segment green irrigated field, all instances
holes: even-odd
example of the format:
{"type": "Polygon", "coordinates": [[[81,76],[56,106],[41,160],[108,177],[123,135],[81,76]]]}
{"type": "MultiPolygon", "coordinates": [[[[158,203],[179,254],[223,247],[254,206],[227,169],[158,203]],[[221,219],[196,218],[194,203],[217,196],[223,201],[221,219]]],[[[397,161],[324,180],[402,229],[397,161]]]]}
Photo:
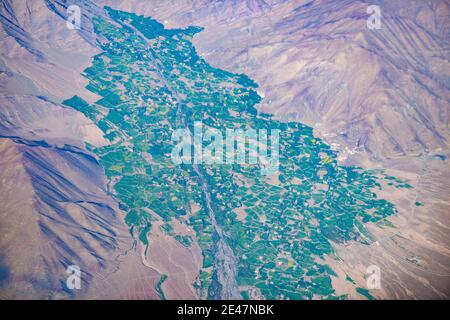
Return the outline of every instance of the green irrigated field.
{"type": "MultiPolygon", "coordinates": [[[[162,220],[166,223],[161,229],[186,247],[197,241],[203,251],[203,267],[198,276],[199,297],[217,297],[218,280],[216,255],[218,234],[208,214],[198,172],[190,165],[173,165],[170,155],[174,144],[171,139],[172,132],[184,124],[191,128],[196,121],[215,128],[280,130],[280,170],[273,176],[262,175],[260,165],[199,165],[202,174],[206,179],[215,217],[236,257],[237,281],[242,298],[262,296],[268,299],[309,299],[315,297],[327,299],[346,298],[335,294],[330,281],[335,272],[320,259],[334,251],[330,242],[343,243],[349,241],[371,242],[371,236],[364,227],[366,223],[388,223],[385,218],[396,213],[393,204],[376,196],[374,189],[381,188],[380,179],[388,179],[394,188],[411,187],[406,183],[373,171],[337,165],[335,153],[321,140],[313,136],[312,128],[294,122],[282,123],[267,115],[258,115],[255,107],[261,100],[255,89],[259,86],[246,76],[214,68],[198,55],[190,40],[202,29],[195,27],[168,30],[155,20],[107,8],[111,20],[94,19],[95,29],[102,52],[93,58],[92,65],[83,74],[89,81],[88,89],[103,97],[92,106],[78,97],[69,98],[64,103],[82,112],[96,123],[110,141],[111,145],[91,149],[97,156],[108,178],[110,189],[127,215],[125,219],[133,236],[144,245],[148,244],[147,234],[152,232],[152,221],[162,220]],[[196,239],[176,234],[169,224],[175,218],[195,230],[196,239]],[[193,204],[201,208],[193,211],[193,204]]],[[[161,285],[165,279],[164,275],[158,285],[158,292],[164,297],[161,285]]],[[[366,291],[358,290],[360,294],[367,296],[366,291]]]]}

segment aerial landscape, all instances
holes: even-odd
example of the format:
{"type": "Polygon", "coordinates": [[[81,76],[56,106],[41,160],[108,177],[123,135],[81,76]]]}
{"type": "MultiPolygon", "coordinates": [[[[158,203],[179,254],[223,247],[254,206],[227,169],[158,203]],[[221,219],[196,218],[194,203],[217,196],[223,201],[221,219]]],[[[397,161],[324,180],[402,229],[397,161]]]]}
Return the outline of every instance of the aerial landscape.
{"type": "Polygon", "coordinates": [[[450,299],[450,127],[450,3],[446,1],[371,1],[238,0],[100,1],[1,0],[0,118],[0,299],[279,300],[335,300],[450,299]]]}

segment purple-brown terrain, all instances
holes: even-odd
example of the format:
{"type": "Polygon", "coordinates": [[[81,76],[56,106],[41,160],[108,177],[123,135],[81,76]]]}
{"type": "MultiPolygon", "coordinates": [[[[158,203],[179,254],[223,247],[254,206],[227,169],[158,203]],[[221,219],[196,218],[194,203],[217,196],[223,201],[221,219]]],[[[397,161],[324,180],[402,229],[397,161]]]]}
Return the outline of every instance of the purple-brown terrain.
{"type": "Polygon", "coordinates": [[[392,192],[379,191],[379,196],[392,202],[399,212],[388,219],[394,228],[367,224],[367,229],[379,240],[369,245],[351,241],[333,245],[337,255],[325,259],[337,276],[331,279],[335,292],[356,300],[364,298],[355,291],[356,286],[366,288],[366,266],[377,265],[381,270],[381,289],[369,291],[377,299],[450,299],[450,171],[449,161],[450,79],[450,2],[445,0],[423,1],[418,0],[364,1],[337,0],[321,1],[231,0],[227,1],[141,0],[58,1],[54,0],[0,0],[0,299],[159,299],[158,282],[162,273],[168,276],[165,294],[167,299],[200,298],[193,285],[201,263],[201,256],[196,247],[189,251],[155,231],[148,236],[160,258],[147,258],[125,223],[125,214],[109,191],[104,170],[86,144],[103,147],[109,143],[99,128],[83,114],[61,103],[75,94],[91,104],[100,98],[86,88],[88,82],[81,74],[99,51],[91,17],[106,15],[103,6],[152,17],[171,29],[198,26],[205,28],[192,39],[199,54],[211,65],[234,73],[244,73],[259,84],[258,94],[264,98],[257,106],[258,112],[273,114],[279,121],[296,121],[312,127],[315,134],[337,151],[339,164],[360,166],[365,169],[384,169],[386,173],[408,182],[413,187],[392,192]],[[82,269],[82,290],[65,290],[66,269],[75,260],[82,269]],[[77,4],[82,11],[81,30],[71,30],[66,26],[67,6],[77,4]],[[372,30],[367,27],[369,4],[381,7],[381,28],[372,30]],[[184,271],[188,269],[179,288],[171,276],[184,271]],[[355,286],[346,281],[346,274],[354,280],[355,286]]]}

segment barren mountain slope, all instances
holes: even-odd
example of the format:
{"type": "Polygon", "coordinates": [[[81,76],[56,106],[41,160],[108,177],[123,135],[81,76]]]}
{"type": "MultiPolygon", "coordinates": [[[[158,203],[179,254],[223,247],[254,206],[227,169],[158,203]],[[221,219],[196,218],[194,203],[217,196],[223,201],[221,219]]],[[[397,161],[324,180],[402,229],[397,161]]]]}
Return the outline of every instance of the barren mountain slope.
{"type": "Polygon", "coordinates": [[[180,0],[170,1],[154,1],[145,4],[135,1],[102,0],[101,3],[155,17],[170,27],[198,25],[206,28],[194,39],[199,51],[213,65],[249,75],[258,82],[265,98],[259,107],[260,111],[277,115],[280,119],[293,119],[310,125],[329,141],[342,144],[340,150],[364,151],[374,160],[400,155],[409,155],[431,150],[438,152],[448,148],[449,130],[449,103],[450,95],[448,81],[450,74],[448,35],[450,7],[447,1],[376,1],[369,4],[379,4],[382,13],[381,30],[371,30],[366,27],[368,2],[360,1],[203,1],[189,2],[180,0]]]}
{"type": "Polygon", "coordinates": [[[201,264],[201,253],[196,246],[190,251],[156,231],[149,235],[151,253],[145,258],[142,246],[134,242],[124,221],[124,215],[108,191],[103,170],[84,144],[103,145],[107,143],[100,129],[81,113],[59,104],[75,94],[91,104],[100,98],[86,89],[87,81],[81,74],[91,63],[92,57],[99,52],[92,29],[92,15],[104,15],[101,6],[106,5],[156,18],[170,28],[192,25],[206,27],[192,39],[199,53],[212,65],[234,72],[247,74],[259,84],[259,94],[264,98],[258,107],[259,111],[274,114],[281,120],[295,120],[309,125],[338,151],[341,163],[362,164],[364,168],[384,168],[391,174],[408,180],[414,188],[380,196],[394,202],[399,213],[389,220],[394,224],[383,228],[368,225],[377,242],[367,245],[352,243],[335,246],[336,254],[326,258],[337,275],[333,284],[337,293],[349,293],[349,298],[362,298],[354,292],[348,292],[344,280],[349,274],[360,287],[364,287],[367,264],[376,264],[382,268],[382,290],[372,292],[376,298],[448,298],[450,294],[449,212],[450,176],[448,169],[450,100],[449,23],[449,1],[372,1],[382,9],[382,26],[379,31],[366,28],[368,2],[362,1],[268,1],[260,0],[208,1],[160,0],[156,1],[120,0],[80,1],[29,0],[20,1],[1,0],[0,7],[0,296],[8,298],[161,298],[156,288],[162,274],[174,274],[162,285],[168,298],[197,298],[192,286],[201,264]],[[66,266],[78,264],[84,272],[82,291],[65,291],[66,266]],[[68,30],[65,19],[66,7],[73,3],[80,5],[82,12],[81,30],[68,30]],[[184,269],[173,258],[174,254],[185,259],[184,269]]]}
{"type": "Polygon", "coordinates": [[[89,65],[91,56],[97,51],[90,43],[89,32],[84,30],[80,33],[68,29],[60,12],[65,13],[65,8],[60,6],[58,10],[51,1],[1,1],[0,6],[1,37],[0,80],[1,103],[0,114],[0,207],[1,297],[14,299],[33,298],[47,299],[59,298],[135,298],[139,299],[158,298],[158,293],[153,289],[159,278],[159,274],[142,264],[140,250],[133,241],[124,222],[122,213],[107,193],[103,171],[95,159],[85,148],[85,144],[102,145],[106,143],[100,130],[82,114],[70,108],[63,107],[57,103],[75,92],[89,101],[97,98],[84,89],[85,82],[80,75],[81,71],[89,65]],[[69,276],[65,269],[70,265],[78,265],[82,271],[82,285],[80,290],[67,290],[65,280],[69,276]]]}

